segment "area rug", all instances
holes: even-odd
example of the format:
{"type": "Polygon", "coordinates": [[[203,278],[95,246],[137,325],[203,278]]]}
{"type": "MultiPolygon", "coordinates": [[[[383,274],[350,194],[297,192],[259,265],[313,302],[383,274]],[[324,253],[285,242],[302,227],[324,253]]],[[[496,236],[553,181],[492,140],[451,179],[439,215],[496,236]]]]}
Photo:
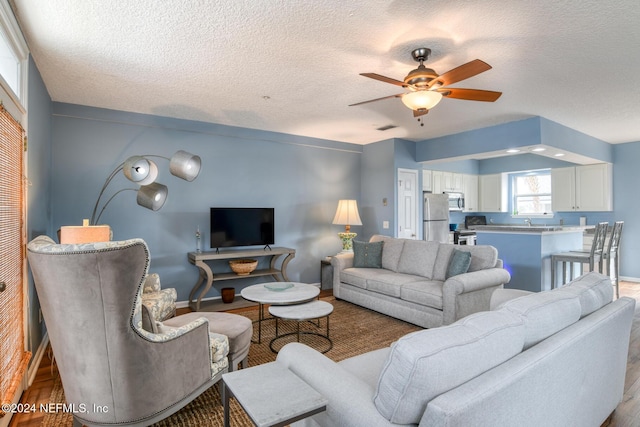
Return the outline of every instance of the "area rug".
{"type": "MultiPolygon", "coordinates": [[[[388,346],[402,336],[421,328],[343,301],[337,301],[333,296],[321,299],[334,305],[334,310],[330,317],[330,336],[334,346],[324,354],[335,362],[373,350],[388,346]]],[[[161,427],[223,426],[223,411],[218,385],[212,387],[174,415],[154,425],[161,427]]],[[[275,320],[263,322],[261,344],[252,344],[249,355],[249,367],[274,361],[277,355],[271,351],[269,344],[275,333],[275,320]]],[[[47,427],[72,426],[72,418],[70,414],[61,412],[46,414],[41,425],[47,427]]],[[[254,426],[236,401],[232,399],[230,408],[231,418],[231,426],[254,426]]],[[[301,335],[301,341],[322,351],[329,347],[326,340],[309,335],[301,335]]],[[[57,377],[50,398],[51,403],[65,403],[61,380],[57,377]]],[[[303,330],[324,332],[326,325],[323,318],[319,327],[308,322],[303,325],[303,330]]],[[[279,321],[279,334],[294,330],[295,323],[279,321]]],[[[256,321],[258,314],[256,308],[235,312],[256,321]]],[[[295,340],[295,335],[274,342],[274,348],[278,350],[289,340],[295,340]]],[[[254,338],[257,339],[257,325],[254,325],[254,338]]]]}

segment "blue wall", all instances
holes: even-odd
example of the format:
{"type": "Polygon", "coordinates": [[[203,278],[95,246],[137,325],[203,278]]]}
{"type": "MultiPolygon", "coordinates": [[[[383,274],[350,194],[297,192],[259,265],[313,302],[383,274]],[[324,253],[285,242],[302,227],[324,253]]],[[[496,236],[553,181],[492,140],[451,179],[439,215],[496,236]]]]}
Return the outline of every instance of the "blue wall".
{"type": "Polygon", "coordinates": [[[394,236],[395,224],[395,180],[394,159],[394,143],[392,139],[363,146],[361,181],[362,194],[359,210],[363,224],[362,234],[358,236],[357,240],[367,240],[374,234],[382,234],[394,236]],[[389,229],[382,229],[383,221],[390,221],[389,229]],[[383,202],[384,199],[388,200],[385,207],[383,202]]]}
{"type": "Polygon", "coordinates": [[[640,252],[640,215],[640,193],[638,189],[640,156],[640,142],[613,145],[614,159],[613,173],[614,191],[613,196],[615,219],[625,221],[621,242],[621,256],[620,267],[622,276],[640,278],[640,263],[637,256],[640,252]]]}
{"type": "MultiPolygon", "coordinates": [[[[197,226],[203,231],[205,249],[209,247],[208,230],[209,207],[274,207],[276,218],[276,246],[294,247],[298,252],[288,267],[289,278],[294,281],[320,282],[320,258],[339,252],[341,245],[337,235],[341,228],[331,224],[339,199],[359,199],[361,193],[360,178],[362,146],[247,129],[99,109],[66,104],[53,103],[52,223],[54,231],[63,225],[80,225],[83,218],[89,218],[97,196],[108,174],[130,155],[158,154],[169,157],[179,148],[199,155],[203,166],[199,177],[190,183],[169,175],[167,160],[157,160],[160,171],[158,181],[169,187],[169,198],[161,211],[153,212],[137,206],[133,190],[116,195],[99,222],[111,225],[115,241],[141,236],[148,243],[151,253],[150,271],[160,273],[163,287],[176,287],[179,301],[185,301],[198,277],[197,269],[187,262],[187,252],[195,250],[195,231],[197,226]]],[[[106,199],[119,189],[136,187],[120,175],[107,188],[106,199]]],[[[218,290],[226,282],[217,282],[208,297],[218,296],[218,290]]],[[[237,287],[252,284],[251,279],[233,284],[237,287]]]]}
{"type": "MultiPolygon", "coordinates": [[[[27,238],[31,239],[40,235],[52,235],[51,218],[51,175],[51,142],[52,102],[35,64],[30,57],[29,66],[28,91],[28,132],[27,171],[29,185],[27,191],[27,238]]],[[[29,272],[28,294],[29,302],[28,325],[29,349],[34,355],[42,341],[46,329],[44,323],[40,323],[39,314],[40,304],[34,287],[33,280],[29,272]]]]}
{"type": "Polygon", "coordinates": [[[456,157],[526,146],[540,144],[541,139],[540,116],[527,119],[441,137],[419,142],[416,145],[416,160],[420,162],[451,159],[456,157]]]}

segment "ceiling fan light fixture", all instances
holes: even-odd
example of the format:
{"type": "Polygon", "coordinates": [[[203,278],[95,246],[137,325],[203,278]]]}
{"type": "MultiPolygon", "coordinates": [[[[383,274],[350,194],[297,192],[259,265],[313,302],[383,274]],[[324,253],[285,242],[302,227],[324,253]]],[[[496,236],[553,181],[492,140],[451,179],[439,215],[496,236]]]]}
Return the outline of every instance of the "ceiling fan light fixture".
{"type": "Polygon", "coordinates": [[[438,92],[430,90],[420,90],[407,93],[402,96],[402,102],[409,108],[413,110],[425,109],[430,110],[438,104],[442,98],[442,94],[438,92]]]}

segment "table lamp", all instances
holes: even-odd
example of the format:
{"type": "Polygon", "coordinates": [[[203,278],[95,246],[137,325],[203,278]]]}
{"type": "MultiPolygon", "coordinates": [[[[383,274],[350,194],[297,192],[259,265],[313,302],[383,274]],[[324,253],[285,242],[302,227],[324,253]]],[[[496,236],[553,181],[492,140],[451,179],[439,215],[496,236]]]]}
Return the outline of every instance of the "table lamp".
{"type": "Polygon", "coordinates": [[[350,231],[350,225],[362,225],[362,223],[358,211],[356,200],[340,200],[338,206],[335,216],[332,223],[339,225],[345,225],[345,231],[338,233],[338,235],[342,241],[343,249],[341,253],[349,252],[353,252],[353,239],[358,235],[350,231]]]}

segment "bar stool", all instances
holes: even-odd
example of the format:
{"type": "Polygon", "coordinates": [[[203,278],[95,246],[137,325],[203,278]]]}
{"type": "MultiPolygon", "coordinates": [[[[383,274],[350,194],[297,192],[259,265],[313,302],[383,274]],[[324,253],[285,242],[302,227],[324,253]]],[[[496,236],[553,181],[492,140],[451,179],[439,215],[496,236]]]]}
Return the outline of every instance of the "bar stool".
{"type": "Polygon", "coordinates": [[[619,298],[619,259],[618,255],[622,229],[625,221],[615,221],[608,243],[603,253],[603,259],[605,260],[606,274],[611,278],[612,270],[613,268],[613,282],[616,292],[616,298],[619,298]]]}
{"type": "Polygon", "coordinates": [[[589,252],[579,251],[575,251],[553,254],[551,256],[551,289],[555,288],[556,272],[556,267],[558,262],[563,262],[562,279],[562,284],[565,284],[566,274],[566,264],[570,263],[570,276],[573,280],[573,263],[579,263],[581,273],[583,264],[588,262],[590,271],[594,271],[595,264],[598,263],[598,272],[603,273],[603,253],[605,240],[608,226],[608,222],[601,222],[596,225],[593,242],[589,252]]]}

